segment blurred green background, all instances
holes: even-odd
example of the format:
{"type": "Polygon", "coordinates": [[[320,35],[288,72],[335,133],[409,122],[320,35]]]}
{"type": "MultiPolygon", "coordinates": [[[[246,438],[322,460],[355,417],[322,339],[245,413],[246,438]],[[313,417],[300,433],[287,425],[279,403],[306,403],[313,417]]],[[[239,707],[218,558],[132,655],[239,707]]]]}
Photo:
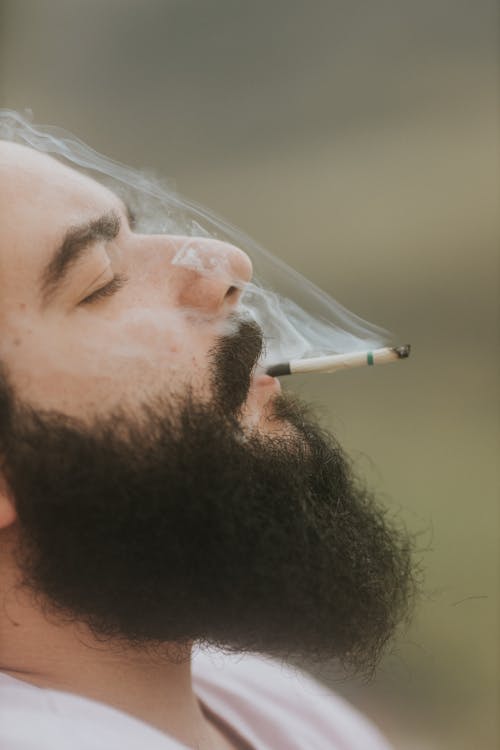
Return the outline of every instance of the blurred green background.
{"type": "Polygon", "coordinates": [[[177,190],[226,217],[361,316],[395,332],[396,342],[413,344],[412,358],[401,365],[300,378],[285,383],[318,406],[385,505],[419,535],[420,559],[426,571],[425,591],[411,628],[385,658],[373,683],[339,682],[333,668],[320,676],[374,719],[398,749],[489,750],[498,747],[498,521],[499,479],[497,465],[499,441],[498,377],[499,105],[498,10],[495,2],[454,0],[315,2],[200,0],[6,0],[1,4],[0,75],[1,105],[20,110],[31,107],[35,122],[63,126],[106,155],[175,180],[177,190]]]}

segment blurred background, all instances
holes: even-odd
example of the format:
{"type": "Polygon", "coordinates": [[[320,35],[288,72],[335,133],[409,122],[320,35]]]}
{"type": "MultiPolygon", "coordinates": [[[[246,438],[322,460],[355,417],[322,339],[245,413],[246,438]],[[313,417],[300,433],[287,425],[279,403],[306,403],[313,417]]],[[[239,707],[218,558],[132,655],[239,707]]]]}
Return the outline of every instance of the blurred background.
{"type": "Polygon", "coordinates": [[[396,343],[412,343],[412,358],[398,365],[282,381],[317,406],[390,512],[419,536],[419,559],[426,572],[425,591],[410,629],[387,654],[373,682],[342,681],[328,664],[320,677],[371,717],[400,750],[492,750],[498,746],[499,630],[498,546],[499,352],[499,32],[497,2],[448,0],[307,1],[279,0],[0,0],[0,106],[32,111],[35,122],[62,126],[110,157],[174,180],[178,190],[233,222],[357,314],[394,332],[396,343]]]}

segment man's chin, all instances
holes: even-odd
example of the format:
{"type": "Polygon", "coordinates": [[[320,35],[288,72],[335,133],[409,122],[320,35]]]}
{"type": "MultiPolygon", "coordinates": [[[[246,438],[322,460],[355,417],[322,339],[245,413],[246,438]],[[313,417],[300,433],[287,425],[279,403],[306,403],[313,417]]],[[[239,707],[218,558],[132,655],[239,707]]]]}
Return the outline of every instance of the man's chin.
{"type": "Polygon", "coordinates": [[[277,439],[282,444],[287,443],[290,447],[294,444],[299,445],[309,453],[307,449],[307,440],[303,432],[300,428],[300,419],[293,410],[294,397],[289,394],[282,394],[280,390],[274,390],[270,386],[265,394],[263,391],[250,391],[249,396],[240,412],[238,420],[244,434],[253,437],[272,440],[274,444],[277,439]]]}
{"type": "Polygon", "coordinates": [[[252,377],[246,402],[250,407],[254,407],[261,410],[269,410],[269,405],[276,397],[281,395],[281,385],[278,379],[264,374],[252,377]]]}

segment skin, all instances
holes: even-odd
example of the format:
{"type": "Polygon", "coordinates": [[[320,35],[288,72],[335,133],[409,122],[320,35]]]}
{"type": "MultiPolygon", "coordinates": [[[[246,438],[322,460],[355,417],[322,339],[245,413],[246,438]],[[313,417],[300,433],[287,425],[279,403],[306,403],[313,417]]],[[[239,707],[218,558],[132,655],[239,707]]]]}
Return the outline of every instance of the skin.
{"type": "Polygon", "coordinates": [[[139,234],[128,225],[125,209],[114,192],[47,156],[16,144],[0,142],[0,323],[2,327],[0,354],[12,391],[0,405],[0,670],[34,685],[77,693],[120,709],[177,738],[188,747],[210,750],[240,746],[237,739],[206,715],[192,688],[191,664],[192,645],[205,642],[237,651],[344,660],[357,668],[372,669],[379,652],[406,613],[414,585],[407,536],[390,529],[368,494],[356,484],[340,448],[297,399],[281,394],[276,379],[252,377],[262,346],[262,333],[235,317],[242,288],[252,275],[251,260],[237,247],[211,239],[196,238],[199,255],[215,262],[215,273],[207,274],[172,262],[189,239],[180,236],[139,234]],[[68,228],[114,211],[122,222],[117,238],[97,244],[50,307],[41,310],[36,286],[42,269],[68,228]],[[122,271],[128,278],[127,286],[93,305],[80,302],[122,271]]]}

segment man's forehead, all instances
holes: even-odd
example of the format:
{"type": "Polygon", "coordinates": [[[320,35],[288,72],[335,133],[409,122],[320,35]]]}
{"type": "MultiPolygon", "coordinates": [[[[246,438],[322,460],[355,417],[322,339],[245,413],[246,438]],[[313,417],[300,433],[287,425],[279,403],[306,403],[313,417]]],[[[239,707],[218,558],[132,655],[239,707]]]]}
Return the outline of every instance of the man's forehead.
{"type": "Polygon", "coordinates": [[[35,239],[38,246],[51,245],[70,226],[95,217],[112,209],[120,211],[122,202],[115,193],[91,178],[45,154],[30,148],[15,144],[0,142],[0,224],[2,228],[0,235],[0,254],[5,250],[5,240],[12,249],[13,240],[19,240],[21,247],[24,239],[31,244],[35,239]]]}
{"type": "Polygon", "coordinates": [[[3,140],[0,140],[0,169],[3,172],[11,171],[13,177],[19,176],[28,172],[32,174],[52,172],[53,170],[74,172],[51,156],[50,155],[24,145],[3,140]]]}
{"type": "Polygon", "coordinates": [[[9,271],[17,277],[29,271],[35,273],[69,227],[98,216],[113,208],[119,210],[121,202],[115,194],[97,182],[49,156],[18,144],[0,141],[0,254],[0,270],[3,277],[9,271]]]}
{"type": "Polygon", "coordinates": [[[45,203],[51,196],[72,199],[112,199],[113,195],[108,189],[86,175],[66,165],[49,155],[23,145],[0,140],[0,194],[3,198],[0,202],[7,206],[4,200],[14,199],[18,203],[22,203],[26,200],[37,203],[45,203]]]}

